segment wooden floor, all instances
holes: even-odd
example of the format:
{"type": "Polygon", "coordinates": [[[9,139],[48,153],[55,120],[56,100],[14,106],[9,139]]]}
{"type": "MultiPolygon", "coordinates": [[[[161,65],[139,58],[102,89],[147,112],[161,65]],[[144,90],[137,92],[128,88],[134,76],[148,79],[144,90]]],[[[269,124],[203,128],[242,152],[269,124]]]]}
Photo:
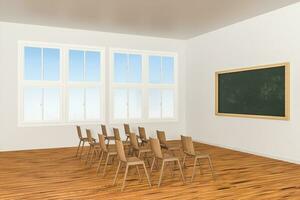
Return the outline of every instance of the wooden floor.
{"type": "Polygon", "coordinates": [[[115,173],[116,167],[109,166],[107,177],[96,176],[95,172],[96,168],[96,164],[91,168],[85,167],[84,163],[74,157],[75,148],[71,148],[9,152],[0,153],[0,200],[49,199],[126,199],[130,200],[137,199],[203,199],[207,200],[212,199],[249,199],[253,200],[262,199],[274,200],[275,199],[300,199],[300,166],[288,163],[260,157],[216,147],[201,144],[197,144],[195,148],[204,152],[208,152],[212,155],[215,171],[217,177],[215,182],[211,177],[207,162],[203,162],[203,174],[198,170],[193,183],[189,183],[192,171],[191,165],[192,161],[188,162],[188,167],[184,169],[187,182],[184,186],[179,178],[179,170],[175,171],[175,175],[173,178],[170,171],[166,170],[161,187],[157,189],[158,175],[158,171],[154,171],[152,178],[153,188],[148,188],[145,176],[140,185],[133,169],[130,174],[124,192],[120,192],[124,170],[119,177],[117,186],[112,186],[113,173],[115,173]]]}

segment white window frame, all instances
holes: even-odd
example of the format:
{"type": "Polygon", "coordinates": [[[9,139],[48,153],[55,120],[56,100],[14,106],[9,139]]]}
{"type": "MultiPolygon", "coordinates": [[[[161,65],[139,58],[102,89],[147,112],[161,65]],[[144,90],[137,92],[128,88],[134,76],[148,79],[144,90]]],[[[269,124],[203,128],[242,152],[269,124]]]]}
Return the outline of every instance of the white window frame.
{"type": "Polygon", "coordinates": [[[88,46],[51,43],[32,41],[18,41],[18,126],[23,127],[30,126],[45,126],[66,125],[83,124],[87,124],[102,123],[105,119],[106,110],[105,109],[105,76],[105,62],[106,56],[104,47],[88,46]],[[43,120],[41,121],[24,121],[24,98],[23,90],[28,87],[47,88],[60,88],[60,120],[50,121],[43,120]],[[24,80],[24,47],[52,48],[56,48],[60,49],[60,77],[59,81],[42,81],[36,80],[31,81],[27,80],[24,80]],[[100,116],[100,120],[93,121],[89,120],[79,121],[72,121],[68,120],[68,107],[69,109],[68,100],[68,96],[67,92],[69,87],[76,88],[76,87],[83,88],[94,87],[97,85],[100,89],[100,96],[101,100],[100,109],[101,109],[100,116]],[[100,72],[101,76],[100,78],[100,82],[92,82],[88,81],[84,82],[70,82],[68,76],[69,68],[68,49],[76,49],[84,51],[96,51],[101,53],[101,65],[100,72]]]}
{"type": "MultiPolygon", "coordinates": [[[[105,66],[105,50],[104,48],[96,47],[92,47],[73,45],[67,47],[65,52],[66,54],[65,58],[66,58],[65,88],[65,96],[66,94],[65,100],[66,104],[65,109],[66,118],[69,123],[73,123],[74,124],[80,122],[81,124],[84,123],[95,123],[104,122],[105,120],[105,66]],[[70,120],[69,117],[69,89],[71,89],[72,88],[84,89],[89,88],[99,88],[100,92],[100,116],[99,120],[85,120],[81,121],[75,120],[70,120]],[[100,52],[101,56],[100,65],[100,75],[101,73],[100,81],[69,81],[69,52],[70,50],[89,51],[100,52]]],[[[84,118],[86,118],[86,106],[84,109],[84,118]]],[[[85,77],[85,66],[86,68],[85,63],[84,66],[84,79],[85,77]]],[[[84,54],[84,62],[85,60],[85,52],[84,54]]],[[[84,98],[86,101],[85,97],[84,98]]]]}
{"type": "MultiPolygon", "coordinates": [[[[143,50],[139,50],[116,48],[110,48],[109,51],[110,68],[109,95],[110,102],[109,109],[109,120],[111,124],[118,124],[126,122],[131,123],[146,123],[169,122],[174,122],[178,121],[178,75],[178,64],[177,62],[178,54],[174,52],[147,51],[143,50]],[[139,119],[114,119],[114,112],[113,107],[114,102],[113,93],[114,89],[141,89],[142,93],[142,117],[139,119]],[[142,83],[114,83],[114,53],[137,54],[142,56],[142,83]],[[170,118],[149,118],[149,89],[172,89],[174,92],[174,117],[170,118]],[[149,82],[149,69],[148,60],[149,56],[166,56],[174,58],[174,84],[157,84],[149,82]]],[[[127,116],[128,114],[128,105],[127,107],[127,116]]]]}

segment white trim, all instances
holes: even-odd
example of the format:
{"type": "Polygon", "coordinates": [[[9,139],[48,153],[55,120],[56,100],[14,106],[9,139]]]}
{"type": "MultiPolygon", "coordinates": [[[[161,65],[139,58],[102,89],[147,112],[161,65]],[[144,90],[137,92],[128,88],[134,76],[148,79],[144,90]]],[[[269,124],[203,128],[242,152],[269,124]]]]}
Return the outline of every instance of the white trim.
{"type": "MultiPolygon", "coordinates": [[[[223,148],[228,149],[235,151],[240,151],[238,152],[246,153],[254,155],[268,158],[278,160],[287,162],[296,164],[300,164],[300,160],[296,160],[279,156],[272,155],[270,154],[262,153],[254,151],[253,151],[246,149],[234,147],[227,145],[220,144],[214,143],[198,140],[194,140],[194,142],[205,144],[209,145],[223,148]]],[[[191,136],[190,134],[189,136],[191,136]]]]}

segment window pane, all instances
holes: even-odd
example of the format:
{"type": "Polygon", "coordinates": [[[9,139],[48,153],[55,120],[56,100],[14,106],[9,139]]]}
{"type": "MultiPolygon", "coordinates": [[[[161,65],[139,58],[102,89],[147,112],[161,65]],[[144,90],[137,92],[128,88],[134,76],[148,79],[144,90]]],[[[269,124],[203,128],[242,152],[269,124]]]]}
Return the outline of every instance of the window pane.
{"type": "Polygon", "coordinates": [[[115,89],[113,94],[114,96],[114,104],[113,113],[114,119],[126,119],[127,117],[127,90],[125,89],[115,89]]]}
{"type": "Polygon", "coordinates": [[[84,118],[84,89],[73,88],[69,90],[69,119],[72,120],[83,120],[84,118]]]}
{"type": "Polygon", "coordinates": [[[100,81],[100,53],[98,52],[86,51],[85,55],[86,57],[86,65],[85,80],[90,81],[100,81]]]}
{"type": "Polygon", "coordinates": [[[70,50],[69,53],[69,80],[74,81],[83,81],[84,79],[84,53],[83,51],[75,50],[70,50]]]}
{"type": "Polygon", "coordinates": [[[43,89],[41,88],[25,88],[24,91],[24,121],[38,121],[42,120],[42,97],[43,89]]]}
{"type": "Polygon", "coordinates": [[[42,65],[41,56],[41,52],[42,54],[41,48],[29,47],[25,47],[24,50],[24,79],[27,80],[41,80],[42,65]]]}
{"type": "Polygon", "coordinates": [[[159,56],[149,56],[149,79],[150,83],[160,83],[161,81],[161,57],[159,56]]]}
{"type": "Polygon", "coordinates": [[[120,83],[124,82],[123,83],[127,81],[127,55],[125,54],[115,53],[114,56],[114,81],[120,83]]]}
{"type": "Polygon", "coordinates": [[[172,57],[163,57],[162,60],[162,83],[167,83],[169,84],[174,83],[174,58],[172,57]]]}
{"type": "Polygon", "coordinates": [[[132,119],[138,119],[142,117],[142,93],[140,89],[130,89],[129,92],[129,118],[132,119]]]}
{"type": "Polygon", "coordinates": [[[98,88],[87,88],[86,91],[86,104],[85,102],[86,108],[86,119],[91,120],[99,120],[100,118],[100,98],[100,89],[98,88]]]}
{"type": "Polygon", "coordinates": [[[139,55],[130,54],[129,57],[129,64],[128,79],[127,81],[131,83],[137,83],[141,82],[142,78],[142,57],[143,56],[139,55]]]}
{"type": "Polygon", "coordinates": [[[174,91],[172,90],[162,90],[162,118],[173,118],[174,116],[174,91]]]}
{"type": "Polygon", "coordinates": [[[161,118],[161,95],[160,90],[156,89],[150,89],[149,92],[149,118],[161,118]]]}
{"type": "Polygon", "coordinates": [[[44,91],[44,120],[59,120],[60,116],[60,90],[57,88],[45,88],[44,91]]]}
{"type": "Polygon", "coordinates": [[[54,81],[58,81],[60,72],[59,73],[60,67],[60,51],[59,49],[49,48],[44,48],[43,51],[43,58],[44,76],[44,80],[54,81]]]}

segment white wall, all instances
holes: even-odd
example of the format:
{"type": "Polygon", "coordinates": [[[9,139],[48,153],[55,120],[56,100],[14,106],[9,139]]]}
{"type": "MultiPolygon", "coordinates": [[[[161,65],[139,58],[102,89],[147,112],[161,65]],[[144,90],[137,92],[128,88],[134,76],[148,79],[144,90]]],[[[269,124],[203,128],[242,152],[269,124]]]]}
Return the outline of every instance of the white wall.
{"type": "MultiPolygon", "coordinates": [[[[1,77],[0,88],[0,151],[30,149],[41,148],[64,147],[77,145],[77,137],[73,126],[28,127],[18,127],[17,99],[18,101],[17,82],[17,44],[18,40],[35,41],[72,44],[134,49],[160,51],[169,51],[178,53],[179,67],[179,117],[178,122],[144,124],[149,135],[153,135],[156,129],[161,129],[165,130],[170,138],[176,138],[180,132],[184,132],[185,128],[185,79],[185,41],[168,39],[109,33],[58,28],[0,22],[0,79],[1,77]]],[[[95,131],[99,130],[98,126],[88,126],[95,131]]],[[[132,125],[134,131],[138,125],[132,125]]]]}
{"type": "Polygon", "coordinates": [[[187,133],[193,136],[194,139],[208,143],[266,156],[277,158],[293,162],[300,163],[300,2],[288,7],[229,26],[219,30],[190,39],[187,43],[187,68],[186,73],[187,79],[186,121],[187,133]],[[214,73],[217,71],[248,66],[277,63],[287,61],[291,63],[291,121],[281,121],[260,119],[238,118],[215,116],[214,111],[214,73]]]}

